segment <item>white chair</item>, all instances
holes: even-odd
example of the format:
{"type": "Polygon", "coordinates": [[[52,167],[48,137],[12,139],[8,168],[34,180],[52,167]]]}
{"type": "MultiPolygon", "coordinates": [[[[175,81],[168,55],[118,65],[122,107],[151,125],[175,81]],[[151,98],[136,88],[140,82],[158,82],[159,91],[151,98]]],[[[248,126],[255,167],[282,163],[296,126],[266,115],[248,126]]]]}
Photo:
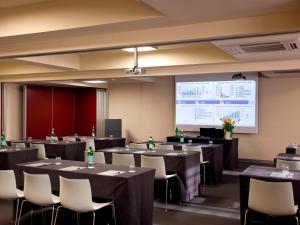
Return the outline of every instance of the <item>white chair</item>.
{"type": "Polygon", "coordinates": [[[145,143],[139,143],[141,144],[134,143],[130,143],[129,146],[130,149],[147,149],[147,144],[145,143]]]}
{"type": "Polygon", "coordinates": [[[58,141],[58,137],[56,136],[57,137],[46,136],[46,140],[49,141],[58,141]]]}
{"type": "Polygon", "coordinates": [[[135,162],[133,154],[124,154],[112,153],[112,163],[113,165],[130,166],[135,166],[135,162]]]}
{"type": "Polygon", "coordinates": [[[15,219],[15,225],[17,224],[18,218],[19,203],[19,199],[24,197],[24,193],[18,189],[16,187],[16,182],[15,175],[13,170],[0,170],[0,199],[9,200],[17,200],[16,212],[15,219]]]}
{"type": "Polygon", "coordinates": [[[257,212],[265,214],[272,217],[281,216],[295,216],[296,224],[299,225],[298,218],[296,215],[298,207],[294,205],[294,198],[292,184],[291,182],[269,182],[258,180],[251,178],[250,181],[248,204],[249,209],[246,210],[244,220],[244,225],[248,224],[247,223],[247,218],[249,210],[253,210],[257,212]]]}
{"type": "MultiPolygon", "coordinates": [[[[97,163],[106,164],[105,160],[105,156],[103,152],[100,152],[94,151],[94,163],[97,163]]],[[[87,162],[87,154],[85,154],[85,162],[87,162]]]]}
{"type": "Polygon", "coordinates": [[[86,212],[93,212],[93,225],[95,224],[95,211],[96,211],[107,206],[111,206],[112,208],[114,223],[116,224],[115,210],[113,202],[100,203],[96,203],[92,201],[92,195],[91,190],[90,183],[88,179],[67,179],[60,176],[60,201],[61,205],[58,207],[53,225],[55,225],[57,220],[58,214],[60,208],[65,208],[77,212],[78,214],[86,212]]]}
{"type": "Polygon", "coordinates": [[[282,167],[283,164],[287,164],[288,165],[290,170],[300,170],[300,161],[295,161],[287,160],[277,159],[276,162],[276,168],[282,168],[282,167]]]}
{"type": "Polygon", "coordinates": [[[155,179],[158,180],[165,180],[166,188],[165,192],[166,194],[165,210],[167,213],[168,205],[168,179],[172,178],[173,177],[177,177],[177,178],[179,182],[179,179],[176,173],[175,174],[167,175],[166,173],[165,162],[163,157],[159,157],[143,156],[142,154],[141,159],[141,167],[152,168],[156,169],[155,170],[155,179]]]}
{"type": "Polygon", "coordinates": [[[203,182],[205,185],[206,181],[206,165],[208,165],[209,161],[204,161],[203,156],[202,147],[200,146],[186,146],[188,151],[196,151],[200,153],[200,166],[204,167],[203,168],[203,182]]]}
{"type": "Polygon", "coordinates": [[[92,138],[87,138],[82,141],[85,142],[86,142],[86,149],[88,149],[89,147],[93,148],[91,149],[95,151],[95,140],[92,138]]]}
{"type": "Polygon", "coordinates": [[[63,137],[63,141],[74,142],[76,142],[76,137],[72,137],[66,136],[67,137],[63,137]]]}
{"type": "Polygon", "coordinates": [[[60,202],[58,196],[53,195],[52,192],[51,184],[50,179],[48,174],[29,174],[25,172],[23,172],[24,176],[24,196],[25,200],[23,200],[21,204],[19,217],[18,224],[20,223],[20,219],[22,214],[22,210],[24,202],[29,202],[31,203],[42,207],[42,212],[44,209],[44,207],[52,206],[52,210],[51,225],[53,224],[54,214],[54,206],[60,202]]]}
{"type": "Polygon", "coordinates": [[[25,143],[21,143],[13,142],[12,141],[11,146],[18,148],[26,148],[26,144],[25,143]]]}
{"type": "Polygon", "coordinates": [[[166,145],[160,144],[156,144],[155,147],[156,150],[174,150],[174,149],[173,145],[166,145]]]}
{"type": "Polygon", "coordinates": [[[38,150],[38,159],[40,160],[47,159],[46,154],[45,147],[43,143],[30,143],[30,147],[33,148],[39,149],[38,150]]]}

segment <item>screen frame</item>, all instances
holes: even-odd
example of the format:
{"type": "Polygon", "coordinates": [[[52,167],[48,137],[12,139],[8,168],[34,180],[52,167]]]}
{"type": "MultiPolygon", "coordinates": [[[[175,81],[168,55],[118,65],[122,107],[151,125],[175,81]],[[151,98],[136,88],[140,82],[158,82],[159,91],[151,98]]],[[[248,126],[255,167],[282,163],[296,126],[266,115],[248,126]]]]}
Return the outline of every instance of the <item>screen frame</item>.
{"type": "MultiPolygon", "coordinates": [[[[175,76],[175,107],[175,114],[174,121],[175,127],[176,127],[181,130],[188,132],[200,132],[200,128],[222,128],[222,126],[218,125],[192,125],[180,124],[176,124],[176,119],[177,113],[176,109],[177,93],[177,83],[180,82],[190,82],[213,81],[232,81],[232,76],[237,73],[221,73],[219,74],[213,74],[191,75],[179,75],[175,76]]],[[[259,80],[258,73],[256,72],[254,73],[251,72],[247,73],[243,73],[243,74],[246,78],[246,80],[254,80],[256,83],[256,95],[255,99],[256,103],[255,112],[255,127],[239,126],[234,128],[234,133],[246,133],[257,134],[258,132],[258,104],[259,106],[258,98],[258,94],[259,80]]]]}

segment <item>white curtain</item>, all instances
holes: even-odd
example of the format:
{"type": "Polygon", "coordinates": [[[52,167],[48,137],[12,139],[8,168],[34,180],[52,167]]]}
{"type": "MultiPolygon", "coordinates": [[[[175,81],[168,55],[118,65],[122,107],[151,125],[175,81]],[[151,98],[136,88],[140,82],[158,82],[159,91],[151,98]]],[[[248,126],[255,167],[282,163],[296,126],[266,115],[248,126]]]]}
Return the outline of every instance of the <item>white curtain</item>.
{"type": "Polygon", "coordinates": [[[109,118],[108,117],[108,93],[106,89],[97,89],[97,117],[96,132],[97,136],[101,137],[105,137],[105,119],[109,118]]]}

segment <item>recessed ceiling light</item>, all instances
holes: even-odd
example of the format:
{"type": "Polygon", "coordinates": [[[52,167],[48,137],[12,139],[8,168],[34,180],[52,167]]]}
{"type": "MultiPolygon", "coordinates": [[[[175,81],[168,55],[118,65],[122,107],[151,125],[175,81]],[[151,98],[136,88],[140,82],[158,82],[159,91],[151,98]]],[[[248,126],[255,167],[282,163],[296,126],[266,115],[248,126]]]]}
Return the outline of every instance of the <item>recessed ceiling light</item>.
{"type": "Polygon", "coordinates": [[[84,81],[82,82],[93,84],[106,83],[107,83],[107,81],[101,80],[86,80],[88,81],[84,81]]]}
{"type": "MultiPolygon", "coordinates": [[[[136,49],[140,52],[151,51],[157,50],[157,47],[149,46],[145,46],[141,47],[139,47],[136,49]]],[[[121,50],[129,52],[134,52],[135,48],[124,48],[121,50]]]]}

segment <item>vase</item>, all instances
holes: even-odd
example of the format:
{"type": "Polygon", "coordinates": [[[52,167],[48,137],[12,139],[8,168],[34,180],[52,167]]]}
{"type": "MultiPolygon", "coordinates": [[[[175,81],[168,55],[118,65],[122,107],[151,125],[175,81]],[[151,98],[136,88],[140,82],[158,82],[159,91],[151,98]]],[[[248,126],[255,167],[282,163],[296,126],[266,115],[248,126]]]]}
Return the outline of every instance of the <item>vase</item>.
{"type": "Polygon", "coordinates": [[[232,139],[232,132],[228,131],[225,131],[225,139],[230,140],[232,139]]]}

